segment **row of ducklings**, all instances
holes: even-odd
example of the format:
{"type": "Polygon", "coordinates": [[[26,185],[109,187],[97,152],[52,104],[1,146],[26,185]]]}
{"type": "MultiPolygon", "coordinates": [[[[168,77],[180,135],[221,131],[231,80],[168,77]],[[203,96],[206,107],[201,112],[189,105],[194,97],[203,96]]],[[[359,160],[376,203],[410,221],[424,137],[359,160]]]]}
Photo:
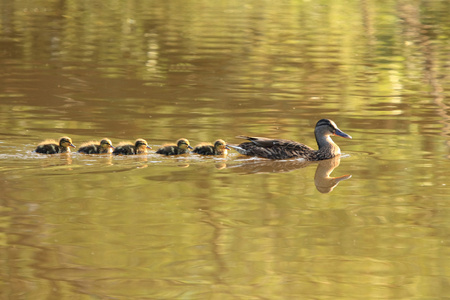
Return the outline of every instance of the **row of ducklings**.
{"type": "MultiPolygon", "coordinates": [[[[100,141],[90,141],[81,145],[78,151],[79,153],[90,154],[104,154],[125,155],[130,155],[143,154],[147,153],[147,149],[152,149],[144,139],[137,139],[134,144],[127,142],[121,142],[115,148],[112,144],[111,140],[105,138],[100,141]]],[[[167,155],[176,155],[188,153],[191,149],[192,152],[204,155],[220,155],[227,154],[227,150],[231,150],[222,139],[216,140],[214,144],[202,143],[193,148],[187,139],[181,138],[174,144],[168,144],[164,145],[155,152],[157,153],[167,155]]],[[[40,143],[35,150],[36,153],[53,154],[71,152],[69,147],[76,148],[70,137],[61,137],[57,143],[55,140],[47,140],[40,143]]]]}

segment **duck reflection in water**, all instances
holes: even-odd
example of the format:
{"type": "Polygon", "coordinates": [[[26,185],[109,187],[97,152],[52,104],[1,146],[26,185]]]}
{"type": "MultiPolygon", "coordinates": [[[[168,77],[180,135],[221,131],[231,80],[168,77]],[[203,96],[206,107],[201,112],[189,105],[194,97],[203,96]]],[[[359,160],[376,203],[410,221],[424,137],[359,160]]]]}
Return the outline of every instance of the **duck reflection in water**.
{"type": "Polygon", "coordinates": [[[233,168],[237,171],[249,174],[264,173],[282,173],[289,172],[306,167],[312,164],[317,164],[317,166],[314,178],[314,182],[317,190],[321,193],[329,193],[342,181],[351,178],[351,175],[345,175],[337,177],[330,177],[330,175],[334,169],[338,167],[340,163],[340,154],[330,159],[313,162],[307,161],[303,159],[289,160],[260,160],[250,159],[238,165],[226,166],[229,168],[233,168]]]}
{"type": "Polygon", "coordinates": [[[349,175],[344,175],[337,177],[330,177],[330,175],[336,167],[338,167],[340,163],[340,156],[339,156],[326,160],[320,161],[317,166],[314,178],[314,182],[317,190],[322,193],[328,193],[332,191],[339,183],[341,181],[349,179],[353,176],[349,175]]]}

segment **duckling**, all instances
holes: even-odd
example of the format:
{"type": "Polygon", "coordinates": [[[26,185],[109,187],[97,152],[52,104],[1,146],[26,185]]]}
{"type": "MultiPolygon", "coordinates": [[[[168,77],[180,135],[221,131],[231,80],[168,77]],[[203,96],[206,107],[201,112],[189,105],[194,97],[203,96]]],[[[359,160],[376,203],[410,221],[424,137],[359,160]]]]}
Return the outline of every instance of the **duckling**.
{"type": "Polygon", "coordinates": [[[237,146],[229,145],[228,146],[245,155],[273,159],[303,158],[308,161],[316,161],[328,159],[340,155],[340,148],[335,144],[331,138],[332,135],[351,139],[351,136],[341,131],[333,121],[328,119],[322,119],[317,122],[314,131],[319,150],[315,150],[308,146],[294,141],[281,139],[273,139],[256,137],[240,136],[237,137],[249,140],[249,142],[244,142],[237,146]]]}
{"type": "Polygon", "coordinates": [[[52,154],[61,153],[71,152],[69,147],[71,147],[75,148],[76,146],[72,144],[72,140],[70,137],[64,136],[66,137],[61,137],[57,143],[55,140],[46,140],[40,143],[35,150],[36,153],[48,154],[52,154]]]}
{"type": "Polygon", "coordinates": [[[170,144],[164,145],[155,152],[158,154],[163,154],[167,156],[172,155],[176,155],[188,153],[190,151],[187,149],[193,149],[192,145],[191,147],[188,140],[184,138],[180,138],[176,143],[177,144],[170,144]]]}
{"type": "Polygon", "coordinates": [[[105,138],[100,141],[100,142],[96,141],[92,141],[85,143],[81,145],[78,151],[79,153],[90,154],[111,154],[114,148],[110,139],[105,138]]]}
{"type": "Polygon", "coordinates": [[[128,155],[145,154],[147,153],[147,149],[151,149],[146,140],[142,139],[137,139],[134,145],[128,142],[122,142],[113,150],[113,154],[116,155],[122,154],[123,155],[128,155]]]}
{"type": "Polygon", "coordinates": [[[195,153],[203,155],[227,155],[229,148],[224,140],[220,139],[219,139],[215,141],[214,145],[207,143],[202,143],[196,146],[193,151],[195,153]]]}

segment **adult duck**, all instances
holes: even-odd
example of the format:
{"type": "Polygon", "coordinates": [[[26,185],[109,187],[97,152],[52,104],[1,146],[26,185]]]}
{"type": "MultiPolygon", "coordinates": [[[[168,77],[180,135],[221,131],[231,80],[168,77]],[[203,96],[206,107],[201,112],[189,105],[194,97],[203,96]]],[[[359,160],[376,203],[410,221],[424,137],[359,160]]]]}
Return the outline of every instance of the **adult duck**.
{"type": "Polygon", "coordinates": [[[230,150],[225,141],[221,139],[219,139],[214,142],[214,146],[213,144],[206,143],[202,143],[196,146],[192,152],[195,153],[203,155],[227,155],[228,150],[230,150]]]}
{"type": "Polygon", "coordinates": [[[188,140],[184,138],[179,138],[181,139],[177,140],[176,144],[168,144],[164,145],[155,152],[158,154],[163,154],[167,156],[172,155],[178,155],[188,153],[190,149],[193,149],[188,140]]]}
{"type": "Polygon", "coordinates": [[[64,136],[66,137],[61,137],[57,143],[55,140],[46,140],[40,143],[35,150],[36,153],[48,154],[52,154],[61,153],[71,152],[69,147],[71,147],[75,148],[75,144],[74,146],[70,137],[64,136]]]}
{"type": "Polygon", "coordinates": [[[340,149],[337,144],[335,144],[331,138],[331,136],[338,136],[351,139],[351,136],[341,131],[333,121],[328,119],[322,119],[317,122],[314,131],[319,150],[315,150],[308,146],[294,141],[282,139],[273,139],[257,137],[239,136],[239,138],[247,139],[250,142],[244,142],[237,146],[227,145],[244,155],[254,156],[271,159],[279,159],[302,158],[308,161],[318,161],[328,159],[341,154],[340,149]]]}
{"type": "Polygon", "coordinates": [[[146,140],[142,139],[137,139],[134,144],[132,144],[128,142],[122,142],[117,145],[113,151],[114,156],[115,155],[130,155],[145,154],[147,153],[147,149],[151,149],[146,140]]]}
{"type": "Polygon", "coordinates": [[[110,139],[105,138],[100,141],[100,142],[96,141],[92,141],[85,143],[83,143],[80,147],[78,151],[79,153],[90,154],[111,154],[114,148],[110,139]]]}

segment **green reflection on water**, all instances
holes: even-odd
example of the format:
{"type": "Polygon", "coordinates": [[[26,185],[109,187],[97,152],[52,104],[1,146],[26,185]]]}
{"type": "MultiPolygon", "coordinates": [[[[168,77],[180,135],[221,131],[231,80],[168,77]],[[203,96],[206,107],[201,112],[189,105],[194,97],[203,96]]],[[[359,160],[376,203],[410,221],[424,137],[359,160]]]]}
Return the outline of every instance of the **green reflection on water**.
{"type": "Polygon", "coordinates": [[[449,1],[357,1],[212,1],[15,1],[0,2],[0,99],[0,258],[5,267],[0,270],[0,295],[4,298],[81,298],[237,299],[244,298],[379,299],[439,299],[448,294],[448,182],[449,122],[447,102],[449,86],[449,1]],[[332,176],[353,175],[329,193],[319,193],[316,164],[299,169],[292,163],[276,167],[271,163],[241,159],[234,153],[226,160],[192,157],[178,159],[157,157],[119,158],[81,156],[43,157],[29,153],[41,139],[70,135],[76,144],[106,136],[115,142],[145,137],[153,147],[185,136],[195,143],[222,138],[234,144],[236,135],[245,134],[295,139],[315,147],[312,128],[319,117],[333,118],[343,130],[355,137],[352,141],[336,140],[346,155],[332,176]]]}

